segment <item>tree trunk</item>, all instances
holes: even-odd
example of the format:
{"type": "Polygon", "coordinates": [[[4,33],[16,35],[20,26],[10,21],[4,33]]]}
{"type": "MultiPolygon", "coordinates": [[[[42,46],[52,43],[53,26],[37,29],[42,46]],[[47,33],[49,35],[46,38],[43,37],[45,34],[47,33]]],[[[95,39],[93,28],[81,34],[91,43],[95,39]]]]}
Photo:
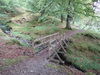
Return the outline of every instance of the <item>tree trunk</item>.
{"type": "Polygon", "coordinates": [[[69,12],[70,9],[71,11],[71,5],[70,7],[71,3],[71,0],[69,0],[69,4],[68,2],[69,7],[68,8],[68,13],[66,17],[66,27],[67,29],[71,29],[71,25],[70,24],[72,16],[71,18],[70,14],[72,12],[69,12]]]}
{"type": "Polygon", "coordinates": [[[61,15],[61,23],[63,23],[64,18],[62,14],[61,15]]]}
{"type": "Polygon", "coordinates": [[[67,15],[66,22],[66,27],[64,28],[71,29],[71,25],[70,24],[71,20],[71,16],[69,15],[67,15]]]}

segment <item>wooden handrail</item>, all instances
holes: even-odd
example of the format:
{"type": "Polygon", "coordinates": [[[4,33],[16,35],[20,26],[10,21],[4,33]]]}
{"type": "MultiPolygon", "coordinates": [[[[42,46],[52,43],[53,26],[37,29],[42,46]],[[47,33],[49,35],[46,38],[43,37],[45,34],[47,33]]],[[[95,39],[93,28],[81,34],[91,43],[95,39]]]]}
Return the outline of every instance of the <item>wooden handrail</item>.
{"type": "MultiPolygon", "coordinates": [[[[33,40],[32,45],[34,54],[38,52],[34,52],[35,49],[37,48],[46,46],[47,49],[48,47],[48,58],[50,58],[52,54],[55,54],[62,63],[64,63],[64,62],[60,57],[57,52],[62,53],[62,54],[66,53],[66,51],[63,46],[62,44],[64,44],[62,43],[66,44],[66,40],[65,42],[66,38],[65,33],[64,33],[61,35],[59,35],[59,31],[58,33],[56,33],[43,37],[39,38],[35,40],[33,40]],[[37,42],[39,41],[42,42],[36,45],[34,44],[37,42]],[[59,51],[62,47],[63,52],[59,51]],[[48,38],[48,39],[47,40],[47,38],[48,38]],[[59,50],[59,48],[60,48],[60,49],[59,50]]],[[[42,48],[42,50],[43,50],[43,49],[42,48]]]]}
{"type": "Polygon", "coordinates": [[[60,33],[58,32],[44,37],[38,38],[40,39],[35,39],[34,42],[47,38],[52,37],[50,36],[58,35],[60,33]]]}
{"type": "MultiPolygon", "coordinates": [[[[34,46],[34,48],[37,48],[42,45],[50,42],[51,43],[55,41],[61,37],[62,36],[60,36],[56,38],[52,40],[53,39],[50,39],[44,42],[39,44],[39,45],[34,46]]],[[[61,38],[61,40],[62,40],[62,39],[61,38]]],[[[60,41],[60,40],[59,39],[59,41],[60,41]]]]}
{"type": "Polygon", "coordinates": [[[34,46],[34,48],[37,48],[47,43],[49,43],[49,41],[45,41],[47,42],[44,42],[38,45],[34,46]]]}
{"type": "Polygon", "coordinates": [[[59,31],[58,33],[56,33],[43,37],[40,38],[33,41],[32,45],[33,49],[34,50],[39,47],[45,45],[46,45],[50,48],[48,49],[52,48],[50,49],[54,48],[58,48],[61,44],[62,40],[65,40],[65,33],[64,33],[61,35],[59,35],[59,31]],[[42,40],[42,43],[35,45],[34,45],[37,41],[40,41],[41,42],[42,40]],[[48,37],[48,41],[47,39],[48,37]],[[46,41],[43,41],[44,40],[46,41]],[[54,42],[54,43],[53,44],[53,42],[54,42]],[[54,45],[56,46],[53,46],[54,45]]]}

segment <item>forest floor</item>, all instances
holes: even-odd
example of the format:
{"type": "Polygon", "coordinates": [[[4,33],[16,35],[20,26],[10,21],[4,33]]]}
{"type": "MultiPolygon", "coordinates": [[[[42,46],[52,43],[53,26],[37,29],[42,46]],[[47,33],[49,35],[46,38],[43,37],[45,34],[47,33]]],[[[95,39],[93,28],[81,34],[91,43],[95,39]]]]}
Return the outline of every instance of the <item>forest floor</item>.
{"type": "MultiPolygon", "coordinates": [[[[24,60],[24,59],[22,59],[23,61],[20,62],[15,64],[8,67],[2,71],[1,71],[0,75],[83,75],[85,74],[80,71],[74,68],[71,68],[67,66],[66,67],[56,64],[55,64],[51,62],[48,61],[50,60],[47,60],[48,55],[47,50],[44,50],[40,52],[36,55],[32,57],[28,58],[24,60]]],[[[0,46],[0,65],[4,64],[5,63],[1,61],[3,60],[4,61],[6,59],[12,59],[17,57],[21,58],[19,57],[25,58],[23,54],[24,51],[27,50],[31,52],[31,49],[25,48],[21,48],[15,45],[7,45],[3,42],[5,41],[1,41],[0,46]]],[[[66,34],[67,39],[72,37],[74,35],[83,31],[84,30],[74,30],[67,32],[67,36],[66,34]]],[[[11,60],[14,62],[16,62],[16,60],[11,60]]],[[[6,60],[5,62],[7,63],[6,60]]]]}

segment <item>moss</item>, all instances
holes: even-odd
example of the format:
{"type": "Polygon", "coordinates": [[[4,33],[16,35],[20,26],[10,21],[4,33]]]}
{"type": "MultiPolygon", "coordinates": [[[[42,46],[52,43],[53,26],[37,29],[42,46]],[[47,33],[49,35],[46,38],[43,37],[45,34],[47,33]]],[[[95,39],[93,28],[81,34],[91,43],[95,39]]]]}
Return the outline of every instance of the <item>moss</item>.
{"type": "MultiPolygon", "coordinates": [[[[75,39],[71,39],[73,42],[74,43],[70,46],[80,51],[84,52],[88,50],[89,51],[96,53],[100,53],[100,47],[98,42],[97,41],[99,40],[95,41],[96,40],[91,41],[88,39],[84,39],[84,42],[81,36],[80,38],[82,39],[79,39],[83,41],[76,42],[76,40],[75,39]]],[[[76,37],[75,36],[75,38],[76,38],[76,37]]],[[[84,37],[83,36],[83,38],[84,38],[84,37]]]]}
{"type": "Polygon", "coordinates": [[[79,68],[83,69],[82,70],[95,69],[99,71],[100,69],[100,65],[98,61],[94,61],[90,59],[89,59],[86,57],[85,56],[81,57],[74,55],[69,54],[65,55],[67,61],[71,62],[73,64],[79,68]]]}
{"type": "Polygon", "coordinates": [[[46,66],[52,68],[57,69],[61,69],[56,66],[57,65],[50,64],[46,64],[46,66]]]}
{"type": "MultiPolygon", "coordinates": [[[[57,18],[51,17],[46,18],[45,21],[41,22],[36,19],[32,19],[32,18],[37,17],[38,19],[39,15],[34,15],[32,12],[29,16],[29,13],[26,13],[28,17],[26,19],[29,21],[26,21],[22,24],[18,25],[20,24],[10,23],[12,22],[8,23],[7,23],[11,28],[12,26],[12,30],[11,31],[12,35],[21,37],[21,38],[30,40],[32,37],[33,39],[37,38],[42,35],[46,35],[51,34],[57,32],[63,32],[63,30],[65,30],[58,27],[62,25],[61,24],[59,20],[57,18]],[[29,19],[31,20],[28,20],[29,19]]],[[[23,17],[20,16],[18,16],[14,18],[11,20],[15,21],[19,19],[19,20],[23,17]]],[[[25,13],[23,16],[24,18],[25,13]]]]}
{"type": "Polygon", "coordinates": [[[91,55],[90,58],[95,61],[98,61],[100,57],[97,55],[91,55]]]}
{"type": "Polygon", "coordinates": [[[100,34],[95,33],[91,32],[84,32],[80,34],[90,38],[95,39],[100,39],[100,34]]]}
{"type": "Polygon", "coordinates": [[[95,53],[100,53],[100,46],[98,46],[94,44],[93,45],[89,45],[88,47],[88,51],[89,50],[95,53]]]}
{"type": "Polygon", "coordinates": [[[12,39],[7,41],[6,40],[6,44],[11,45],[17,44],[18,45],[22,45],[19,41],[15,39],[12,39]]]}
{"type": "MultiPolygon", "coordinates": [[[[83,70],[88,70],[95,69],[99,71],[100,71],[100,65],[99,61],[100,53],[100,48],[99,43],[100,45],[99,40],[100,42],[99,37],[93,38],[88,37],[90,36],[86,36],[79,34],[75,36],[70,40],[73,42],[69,43],[68,44],[69,47],[66,48],[69,48],[65,51],[67,51],[67,54],[65,56],[66,60],[70,62],[79,68],[83,70]]],[[[94,35],[93,36],[96,34],[93,33],[92,32],[91,35],[92,37],[92,34],[94,35]]]]}
{"type": "Polygon", "coordinates": [[[86,72],[85,75],[97,75],[91,72],[86,72]]]}

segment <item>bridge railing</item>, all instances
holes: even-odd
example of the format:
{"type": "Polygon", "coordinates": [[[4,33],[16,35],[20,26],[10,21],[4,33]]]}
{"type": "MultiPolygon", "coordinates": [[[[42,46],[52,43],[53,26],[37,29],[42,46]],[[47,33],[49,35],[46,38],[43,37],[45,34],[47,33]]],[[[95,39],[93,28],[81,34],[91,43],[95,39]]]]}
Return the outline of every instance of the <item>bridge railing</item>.
{"type": "MultiPolygon", "coordinates": [[[[66,51],[63,46],[63,43],[67,43],[65,42],[66,38],[65,34],[64,32],[61,36],[58,31],[58,33],[57,33],[53,33],[55,34],[48,35],[44,37],[39,38],[34,40],[32,44],[33,50],[34,55],[35,54],[44,49],[44,48],[48,48],[48,58],[50,58],[50,57],[53,53],[56,53],[56,55],[58,54],[55,52],[58,52],[60,50],[57,48],[61,47],[62,47],[62,48],[64,51],[65,53],[66,51]]],[[[59,56],[57,57],[61,60],[59,56]]]]}
{"type": "Polygon", "coordinates": [[[53,33],[55,34],[48,35],[44,37],[39,38],[32,41],[32,45],[34,54],[39,51],[41,51],[41,49],[36,51],[36,49],[41,48],[44,46],[49,46],[49,42],[52,41],[52,44],[59,35],[59,31],[58,33],[53,33]]]}

